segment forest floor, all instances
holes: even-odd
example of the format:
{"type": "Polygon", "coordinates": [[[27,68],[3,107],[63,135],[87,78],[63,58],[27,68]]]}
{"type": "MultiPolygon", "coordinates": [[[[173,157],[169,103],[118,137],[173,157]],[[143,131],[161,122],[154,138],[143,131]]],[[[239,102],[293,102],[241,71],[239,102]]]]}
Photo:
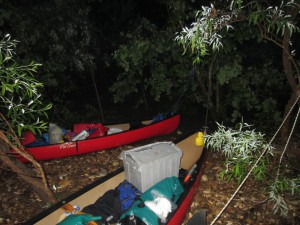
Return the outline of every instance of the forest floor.
{"type": "MultiPolygon", "coordinates": [[[[59,201],[90,183],[112,171],[123,166],[122,162],[119,156],[122,151],[127,150],[140,145],[162,140],[172,141],[182,134],[182,132],[174,132],[172,135],[156,138],[110,150],[90,154],[86,155],[42,162],[50,185],[59,201]]],[[[250,177],[239,192],[220,217],[215,224],[230,225],[247,224],[252,225],[286,224],[295,225],[300,224],[300,208],[299,204],[300,198],[295,196],[288,198],[288,205],[291,210],[286,220],[272,213],[273,204],[267,200],[268,196],[267,191],[267,183],[256,181],[250,177]]],[[[190,209],[186,216],[184,224],[200,209],[206,210],[207,214],[207,222],[210,223],[225,205],[234,192],[238,185],[234,180],[228,183],[220,179],[219,174],[224,168],[222,164],[224,157],[219,153],[209,151],[205,164],[205,168],[200,185],[190,209]]],[[[45,207],[30,187],[26,184],[15,174],[5,168],[0,169],[0,224],[20,224],[42,211],[45,207]]]]}

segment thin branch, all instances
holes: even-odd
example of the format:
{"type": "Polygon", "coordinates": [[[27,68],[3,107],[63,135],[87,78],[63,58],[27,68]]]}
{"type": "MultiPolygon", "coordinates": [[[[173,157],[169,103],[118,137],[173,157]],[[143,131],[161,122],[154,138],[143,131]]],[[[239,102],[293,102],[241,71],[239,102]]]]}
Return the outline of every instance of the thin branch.
{"type": "MultiPolygon", "coordinates": [[[[274,38],[268,36],[266,31],[264,32],[263,33],[263,29],[261,25],[259,24],[257,25],[260,31],[262,38],[263,38],[273,43],[285,51],[285,52],[288,56],[288,57],[292,63],[295,70],[296,70],[296,74],[297,74],[299,78],[300,74],[300,73],[297,65],[294,59],[288,50],[281,44],[279,42],[280,38],[279,40],[276,40],[275,35],[274,36],[273,34],[274,38]]],[[[269,34],[272,35],[272,33],[269,34]]]]}
{"type": "Polygon", "coordinates": [[[7,137],[7,135],[3,132],[5,131],[0,130],[0,137],[8,146],[14,150],[23,157],[30,161],[33,165],[39,172],[43,182],[46,188],[48,188],[48,182],[44,171],[41,165],[36,161],[32,155],[23,148],[21,143],[18,137],[14,131],[14,130],[10,124],[6,119],[2,113],[0,113],[0,115],[12,134],[13,138],[16,143],[17,144],[12,143],[7,137]]]}

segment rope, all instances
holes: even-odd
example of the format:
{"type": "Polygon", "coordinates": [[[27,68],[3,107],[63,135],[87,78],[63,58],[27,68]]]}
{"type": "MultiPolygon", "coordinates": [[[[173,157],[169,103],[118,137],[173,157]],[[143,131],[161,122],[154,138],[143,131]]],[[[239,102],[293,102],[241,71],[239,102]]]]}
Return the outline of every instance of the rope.
{"type": "Polygon", "coordinates": [[[296,124],[299,116],[300,110],[300,105],[294,122],[294,123],[290,133],[288,139],[286,143],[283,151],[280,158],[279,162],[279,166],[277,171],[277,175],[275,181],[277,181],[279,176],[281,166],[283,158],[284,155],[287,149],[288,144],[290,140],[296,124]]]}
{"type": "Polygon", "coordinates": [[[206,133],[208,128],[207,123],[208,125],[208,117],[209,107],[207,104],[206,112],[205,125],[203,128],[204,128],[204,133],[206,133]]]}
{"type": "MultiPolygon", "coordinates": [[[[267,147],[272,143],[282,127],[291,113],[291,112],[295,106],[298,101],[300,97],[300,95],[299,95],[286,116],[282,122],[278,129],[275,133],[270,141],[263,151],[260,156],[250,170],[236,190],[228,201],[219,213],[211,223],[210,225],[213,225],[218,219],[228,206],[234,198],[246,181],[249,177],[252,172],[268,149],[267,147]]],[[[300,107],[299,108],[300,110],[300,107]]],[[[295,123],[294,124],[295,126],[295,123]]]]}

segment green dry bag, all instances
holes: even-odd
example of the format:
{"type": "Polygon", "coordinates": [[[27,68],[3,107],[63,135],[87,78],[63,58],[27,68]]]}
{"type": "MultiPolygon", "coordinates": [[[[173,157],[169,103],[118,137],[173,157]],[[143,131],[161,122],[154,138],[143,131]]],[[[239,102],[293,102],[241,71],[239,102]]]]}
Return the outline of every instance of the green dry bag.
{"type": "Polygon", "coordinates": [[[122,214],[119,221],[119,224],[129,225],[134,224],[159,225],[162,220],[166,218],[168,212],[164,211],[169,209],[169,211],[176,209],[176,204],[175,204],[184,190],[177,177],[173,176],[174,177],[169,177],[159,182],[144,192],[140,197],[129,209],[129,210],[122,214]]]}
{"type": "Polygon", "coordinates": [[[90,221],[94,221],[102,219],[102,217],[100,216],[92,216],[88,214],[73,214],[75,215],[70,215],[68,216],[63,220],[59,223],[56,225],[85,225],[89,223],[90,221]]]}

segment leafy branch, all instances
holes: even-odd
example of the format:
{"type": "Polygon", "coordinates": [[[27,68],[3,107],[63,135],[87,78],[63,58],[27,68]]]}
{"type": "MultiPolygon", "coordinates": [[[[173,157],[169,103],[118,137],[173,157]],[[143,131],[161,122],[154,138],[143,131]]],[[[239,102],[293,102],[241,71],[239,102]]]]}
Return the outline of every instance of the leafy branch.
{"type": "Polygon", "coordinates": [[[193,63],[201,63],[202,57],[208,55],[210,50],[215,51],[223,47],[221,31],[225,31],[227,32],[235,28],[231,24],[243,21],[248,21],[249,26],[253,25],[258,27],[262,32],[261,27],[265,28],[263,33],[261,32],[262,37],[268,37],[267,33],[273,36],[265,39],[273,42],[278,45],[281,42],[277,41],[277,35],[281,34],[282,37],[288,29],[290,37],[295,33],[300,31],[300,28],[296,25],[292,23],[293,17],[290,12],[294,11],[298,12],[299,5],[293,1],[281,1],[280,6],[273,6],[265,7],[260,1],[251,1],[244,5],[242,0],[231,0],[228,12],[224,13],[219,10],[218,11],[212,3],[210,7],[202,6],[202,10],[197,11],[195,20],[190,27],[184,27],[181,32],[178,32],[175,39],[183,48],[183,54],[185,54],[189,49],[195,57],[193,63]],[[250,12],[248,16],[244,15],[243,10],[249,10],[250,12]]]}
{"type": "Polygon", "coordinates": [[[222,152],[226,157],[224,164],[226,169],[222,171],[220,175],[223,180],[227,177],[227,181],[230,181],[233,177],[237,178],[239,184],[243,180],[249,170],[254,163],[261,154],[261,149],[267,149],[267,155],[260,162],[256,167],[254,171],[254,175],[255,179],[260,180],[264,179],[268,170],[269,158],[272,154],[272,146],[268,145],[265,139],[263,134],[250,129],[252,126],[245,123],[239,123],[236,129],[228,128],[218,123],[218,130],[211,134],[206,135],[206,143],[207,147],[215,151],[222,152]]]}
{"type": "MultiPolygon", "coordinates": [[[[262,38],[269,41],[273,43],[282,49],[286,53],[288,57],[291,61],[297,74],[299,74],[299,70],[294,58],[295,50],[290,50],[285,47],[282,40],[280,36],[282,37],[287,34],[289,38],[295,33],[300,33],[300,27],[295,24],[294,20],[297,15],[300,8],[300,5],[292,1],[285,2],[281,0],[281,4],[278,6],[270,6],[265,9],[261,9],[260,5],[254,2],[252,8],[253,12],[248,16],[249,25],[253,24],[253,25],[257,26],[260,31],[260,34],[262,38]]],[[[290,41],[289,45],[292,47],[292,43],[290,41]]]]}
{"type": "Polygon", "coordinates": [[[0,42],[0,81],[1,85],[0,108],[0,160],[20,176],[24,181],[28,182],[45,203],[54,202],[56,201],[51,190],[48,186],[46,175],[40,163],[36,161],[32,155],[24,149],[19,139],[24,130],[30,130],[34,132],[40,132],[46,129],[47,125],[42,119],[47,117],[47,110],[51,109],[51,104],[43,105],[39,91],[43,85],[34,78],[34,73],[36,73],[39,65],[32,62],[28,65],[20,65],[12,59],[17,41],[10,40],[10,35],[6,35],[0,42]],[[15,157],[15,153],[28,160],[35,167],[35,172],[30,170],[15,157]],[[33,174],[38,172],[38,178],[33,174]]]}
{"type": "Polygon", "coordinates": [[[283,177],[285,178],[278,179],[270,186],[269,195],[269,200],[273,202],[274,203],[273,210],[274,213],[281,213],[279,214],[285,217],[287,216],[289,210],[288,205],[283,196],[284,191],[285,192],[289,192],[293,195],[296,193],[300,193],[300,177],[294,178],[289,178],[283,177]]]}
{"type": "Polygon", "coordinates": [[[222,36],[218,33],[221,32],[225,27],[227,31],[234,28],[228,24],[232,17],[228,14],[224,14],[218,17],[218,13],[213,4],[209,7],[202,6],[202,10],[196,12],[196,22],[192,23],[190,28],[184,27],[182,31],[178,33],[175,39],[177,42],[183,46],[184,50],[183,54],[185,54],[189,48],[193,54],[195,54],[194,64],[198,64],[201,62],[201,58],[209,54],[207,46],[211,47],[213,51],[217,51],[223,46],[221,40],[222,36]]]}
{"type": "MultiPolygon", "coordinates": [[[[40,118],[47,118],[47,113],[45,112],[53,106],[50,104],[44,105],[41,99],[41,95],[39,91],[43,86],[43,84],[37,81],[34,76],[40,64],[32,62],[27,65],[19,65],[13,60],[12,56],[14,53],[13,49],[16,45],[17,41],[11,41],[9,35],[6,35],[4,39],[0,43],[0,75],[1,85],[0,106],[1,110],[9,120],[12,126],[20,137],[23,130],[31,130],[35,133],[37,130],[39,133],[47,128],[47,123],[43,122],[40,118]]],[[[0,124],[0,129],[5,129],[5,124],[1,119],[0,124]]]]}

